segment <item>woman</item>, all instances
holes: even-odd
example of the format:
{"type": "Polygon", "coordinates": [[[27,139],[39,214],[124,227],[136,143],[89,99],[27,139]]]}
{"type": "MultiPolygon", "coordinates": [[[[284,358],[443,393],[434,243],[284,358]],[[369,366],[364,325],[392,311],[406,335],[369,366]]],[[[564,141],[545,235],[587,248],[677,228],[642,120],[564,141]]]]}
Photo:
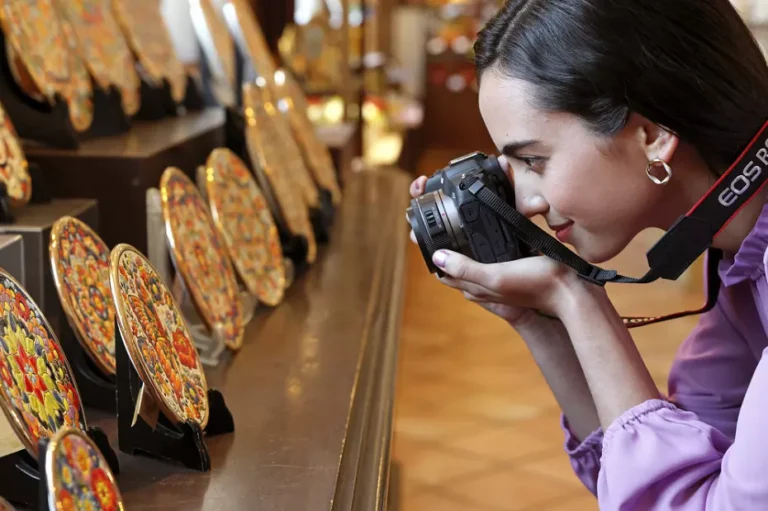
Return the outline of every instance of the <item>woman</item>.
{"type": "MultiPolygon", "coordinates": [[[[759,47],[728,0],[509,0],[483,30],[476,45],[480,111],[515,186],[517,209],[530,217],[542,215],[559,239],[592,263],[601,263],[618,254],[640,231],[652,227],[666,229],[704,194],[739,155],[768,118],[768,67],[759,47]]],[[[701,316],[700,323],[681,348],[671,372],[668,397],[660,395],[629,334],[603,289],[580,279],[571,270],[543,256],[486,266],[453,252],[437,252],[433,261],[448,274],[442,281],[504,319],[523,337],[562,407],[567,451],[576,473],[606,510],[701,510],[768,509],[768,437],[762,431],[768,421],[768,362],[762,356],[768,346],[768,285],[765,268],[768,244],[768,213],[764,191],[754,197],[713,241],[725,255],[718,269],[722,284],[716,308],[701,316]],[[553,321],[533,312],[534,308],[561,319],[553,321]]],[[[422,194],[426,177],[413,182],[411,195],[422,194]]]]}

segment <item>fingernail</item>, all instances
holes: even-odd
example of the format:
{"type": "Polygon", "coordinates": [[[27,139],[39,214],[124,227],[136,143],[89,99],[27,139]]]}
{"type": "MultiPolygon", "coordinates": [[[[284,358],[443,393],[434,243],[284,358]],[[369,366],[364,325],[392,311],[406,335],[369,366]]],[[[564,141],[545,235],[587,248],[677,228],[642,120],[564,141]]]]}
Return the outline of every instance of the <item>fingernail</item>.
{"type": "Polygon", "coordinates": [[[441,268],[445,268],[446,263],[447,259],[448,256],[446,252],[442,251],[437,251],[433,256],[433,261],[435,265],[441,268]]]}

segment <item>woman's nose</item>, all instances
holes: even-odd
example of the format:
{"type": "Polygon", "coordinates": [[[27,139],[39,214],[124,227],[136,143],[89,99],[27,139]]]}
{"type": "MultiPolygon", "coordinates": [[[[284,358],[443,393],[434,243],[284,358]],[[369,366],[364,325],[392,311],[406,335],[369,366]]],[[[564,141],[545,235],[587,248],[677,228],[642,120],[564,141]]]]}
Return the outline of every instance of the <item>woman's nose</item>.
{"type": "Polygon", "coordinates": [[[527,186],[523,180],[516,179],[514,184],[515,188],[516,208],[522,214],[529,218],[539,215],[545,214],[549,210],[549,205],[541,193],[533,187],[527,186]]]}

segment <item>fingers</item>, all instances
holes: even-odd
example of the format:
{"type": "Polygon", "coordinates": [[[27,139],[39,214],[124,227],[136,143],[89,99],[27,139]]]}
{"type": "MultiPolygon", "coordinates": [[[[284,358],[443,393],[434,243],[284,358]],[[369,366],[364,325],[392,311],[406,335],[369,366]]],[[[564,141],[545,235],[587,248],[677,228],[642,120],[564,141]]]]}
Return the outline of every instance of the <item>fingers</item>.
{"type": "Polygon", "coordinates": [[[493,301],[504,299],[500,294],[477,284],[462,280],[458,280],[447,276],[439,279],[444,285],[463,292],[465,296],[470,295],[479,300],[493,301]]]}
{"type": "Polygon", "coordinates": [[[416,238],[415,234],[412,229],[409,236],[412,242],[414,243],[418,243],[417,239],[416,238]]]}
{"type": "Polygon", "coordinates": [[[424,192],[425,187],[427,180],[427,176],[421,176],[412,182],[409,189],[410,195],[414,198],[421,196],[424,192]]]}
{"type": "Polygon", "coordinates": [[[433,257],[434,264],[440,268],[448,275],[458,280],[467,281],[481,286],[492,291],[500,291],[500,273],[498,265],[488,265],[479,263],[459,253],[444,250],[440,250],[435,253],[433,257]]]}

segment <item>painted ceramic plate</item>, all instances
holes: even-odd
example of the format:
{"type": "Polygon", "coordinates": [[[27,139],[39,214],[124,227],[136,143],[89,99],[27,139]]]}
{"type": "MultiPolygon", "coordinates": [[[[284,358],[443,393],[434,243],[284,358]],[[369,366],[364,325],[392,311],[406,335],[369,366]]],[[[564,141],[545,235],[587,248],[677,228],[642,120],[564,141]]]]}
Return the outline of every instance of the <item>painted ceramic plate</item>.
{"type": "Polygon", "coordinates": [[[1,497],[0,498],[0,511],[15,511],[15,508],[6,500],[1,497]]]}
{"type": "Polygon", "coordinates": [[[50,254],[53,276],[64,311],[79,341],[94,362],[107,374],[114,375],[116,370],[115,351],[115,310],[109,288],[109,249],[99,236],[86,224],[76,218],[65,216],[56,221],[52,228],[50,244],[50,254]]]}
{"type": "Polygon", "coordinates": [[[247,53],[252,58],[254,67],[259,75],[273,77],[276,70],[276,66],[270,52],[262,31],[255,14],[252,9],[247,0],[230,0],[230,4],[234,9],[236,16],[239,29],[245,44],[247,53]]]}
{"type": "Polygon", "coordinates": [[[112,0],[115,15],[124,35],[137,59],[150,77],[160,85],[165,78],[170,85],[172,97],[176,103],[181,103],[186,95],[187,75],[182,63],[177,56],[167,27],[160,11],[160,3],[156,0],[112,0]]]}
{"type": "Polygon", "coordinates": [[[204,429],[208,419],[207,385],[204,371],[186,325],[174,299],[148,260],[132,246],[121,244],[112,250],[110,258],[110,286],[117,313],[119,329],[127,351],[139,375],[160,408],[169,419],[179,422],[191,421],[197,423],[204,429]]]}
{"type": "Polygon", "coordinates": [[[48,490],[48,510],[55,511],[97,510],[106,511],[122,511],[124,507],[121,494],[113,474],[107,462],[95,444],[84,432],[70,428],[64,428],[51,437],[45,456],[45,468],[48,490]]]}
{"type": "Polygon", "coordinates": [[[31,180],[28,170],[28,164],[15,130],[9,118],[0,105],[0,180],[5,183],[10,200],[13,206],[22,206],[28,203],[32,192],[31,180]]]}
{"type": "Polygon", "coordinates": [[[193,23],[207,63],[213,77],[214,93],[221,104],[230,106],[234,103],[236,75],[235,47],[231,36],[221,14],[214,5],[212,0],[190,0],[190,5],[193,23]]]}
{"type": "Polygon", "coordinates": [[[160,186],[163,213],[167,236],[174,262],[203,320],[210,329],[221,327],[226,345],[232,349],[240,349],[243,340],[244,324],[236,278],[225,248],[221,243],[206,205],[196,185],[180,170],[169,166],[162,176],[160,186]]]}
{"type": "Polygon", "coordinates": [[[267,204],[250,171],[241,159],[226,148],[214,149],[209,157],[206,166],[206,190],[213,219],[224,241],[235,268],[251,294],[257,297],[261,302],[271,306],[277,305],[283,298],[286,279],[283,257],[278,231],[267,204]]]}
{"type": "Polygon", "coordinates": [[[316,135],[315,127],[307,116],[306,111],[302,111],[294,98],[302,93],[297,84],[287,73],[283,73],[283,79],[282,86],[275,87],[282,103],[287,109],[286,113],[297,142],[302,148],[307,160],[308,165],[315,179],[322,187],[330,192],[334,204],[339,205],[341,198],[341,191],[337,179],[335,167],[327,148],[316,135]]]}
{"type": "Polygon", "coordinates": [[[272,129],[275,112],[271,115],[267,112],[265,105],[260,101],[256,87],[246,83],[243,88],[243,97],[247,124],[246,131],[246,140],[252,161],[257,162],[266,175],[278,203],[287,228],[291,233],[304,236],[308,243],[307,261],[311,263],[316,259],[317,249],[316,241],[310,220],[308,206],[303,194],[286,169],[284,145],[280,142],[278,132],[272,129]]]}
{"type": "Polygon", "coordinates": [[[135,68],[135,63],[132,53],[113,16],[107,0],[81,0],[77,1],[60,1],[56,4],[70,24],[87,67],[97,83],[105,90],[114,85],[120,90],[123,108],[126,114],[130,116],[138,112],[140,105],[140,80],[135,68]]]}
{"type": "Polygon", "coordinates": [[[93,117],[93,111],[91,83],[86,69],[76,52],[71,51],[71,39],[52,0],[17,0],[12,2],[3,2],[0,8],[0,23],[7,38],[10,55],[11,68],[19,85],[32,97],[37,97],[41,93],[48,102],[53,102],[57,93],[67,102],[71,121],[76,131],[84,132],[90,127],[93,117]]]}
{"type": "Polygon", "coordinates": [[[39,439],[49,437],[61,428],[67,426],[86,430],[86,424],[78,390],[69,364],[50,326],[30,296],[10,275],[0,269],[0,406],[27,449],[33,456],[37,457],[39,439]]]}

